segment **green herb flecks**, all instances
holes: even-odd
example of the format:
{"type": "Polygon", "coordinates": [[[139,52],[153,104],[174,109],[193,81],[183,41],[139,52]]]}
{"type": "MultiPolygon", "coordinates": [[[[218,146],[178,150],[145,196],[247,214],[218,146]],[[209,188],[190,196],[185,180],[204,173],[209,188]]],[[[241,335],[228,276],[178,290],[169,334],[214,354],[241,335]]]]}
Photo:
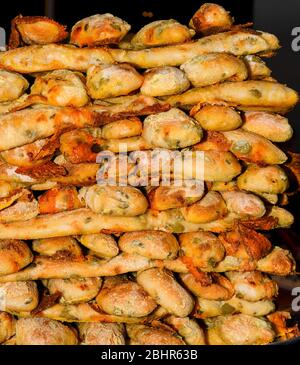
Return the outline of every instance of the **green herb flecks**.
{"type": "Polygon", "coordinates": [[[251,146],[249,142],[244,140],[242,140],[234,142],[231,148],[232,152],[235,153],[248,154],[251,150],[252,147],[251,146]]]}
{"type": "Polygon", "coordinates": [[[256,98],[258,98],[258,99],[262,97],[262,92],[259,90],[254,88],[249,90],[250,94],[256,98]]]}

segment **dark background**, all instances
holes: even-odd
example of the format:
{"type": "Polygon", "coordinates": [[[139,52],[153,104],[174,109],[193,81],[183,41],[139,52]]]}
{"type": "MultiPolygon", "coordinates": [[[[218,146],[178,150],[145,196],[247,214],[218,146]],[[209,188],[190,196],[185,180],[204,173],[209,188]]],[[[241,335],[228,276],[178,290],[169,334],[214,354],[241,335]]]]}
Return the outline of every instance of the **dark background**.
{"type": "MultiPolygon", "coordinates": [[[[109,12],[126,20],[132,27],[134,31],[153,20],[174,18],[183,23],[187,23],[193,14],[205,1],[191,0],[178,1],[174,0],[96,0],[83,0],[79,1],[61,0],[8,0],[5,4],[5,9],[1,8],[1,13],[0,18],[2,27],[9,27],[10,21],[13,17],[19,14],[26,15],[43,15],[47,13],[58,21],[71,27],[77,21],[87,16],[99,13],[109,12]],[[141,14],[145,11],[151,11],[154,15],[150,20],[141,14]]],[[[241,0],[233,0],[223,1],[221,0],[216,2],[232,12],[238,22],[245,22],[252,18],[253,1],[241,0]]]]}

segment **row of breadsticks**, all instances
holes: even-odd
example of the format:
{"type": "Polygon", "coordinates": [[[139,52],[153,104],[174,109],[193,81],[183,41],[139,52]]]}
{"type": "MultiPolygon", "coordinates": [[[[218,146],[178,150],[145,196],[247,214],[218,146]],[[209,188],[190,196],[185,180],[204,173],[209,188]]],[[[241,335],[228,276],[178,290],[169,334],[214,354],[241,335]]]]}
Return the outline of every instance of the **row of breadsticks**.
{"type": "MultiPolygon", "coordinates": [[[[15,321],[8,312],[20,318],[16,325],[16,340],[18,344],[38,343],[44,341],[36,337],[29,327],[37,328],[43,323],[50,326],[50,337],[56,335],[56,326],[64,333],[63,339],[49,340],[49,343],[77,343],[77,335],[67,336],[69,327],[58,324],[57,320],[65,322],[86,322],[83,328],[94,328],[99,330],[94,343],[107,343],[108,339],[100,332],[107,327],[99,322],[128,323],[127,333],[133,341],[129,328],[147,330],[162,335],[158,340],[141,336],[137,343],[173,344],[171,335],[176,337],[174,344],[236,343],[238,335],[234,329],[229,329],[232,340],[217,333],[212,335],[209,330],[227,321],[227,316],[249,330],[258,325],[267,328],[267,335],[263,332],[255,333],[245,340],[242,335],[241,343],[266,343],[272,341],[276,336],[289,335],[284,324],[278,334],[263,316],[287,318],[287,313],[274,312],[275,307],[273,301],[278,291],[277,284],[266,274],[288,275],[294,271],[295,263],[289,252],[277,247],[272,248],[270,241],[261,234],[240,224],[233,231],[216,236],[208,232],[180,234],[178,242],[174,235],[165,232],[149,231],[125,233],[118,240],[112,235],[100,234],[34,240],[31,247],[36,253],[34,260],[28,245],[21,241],[1,241],[1,309],[6,311],[6,320],[1,321],[1,342],[11,337],[15,321]],[[50,295],[44,296],[34,280],[40,279],[50,295]],[[209,329],[205,337],[201,324],[194,319],[204,319],[209,329]],[[160,327],[158,320],[166,323],[169,327],[160,327]],[[192,334],[188,330],[191,326],[196,332],[192,334]],[[22,326],[28,331],[28,335],[22,332],[22,326]],[[85,257],[84,248],[90,251],[85,257]]],[[[108,333],[116,327],[107,324],[108,333]]]]}

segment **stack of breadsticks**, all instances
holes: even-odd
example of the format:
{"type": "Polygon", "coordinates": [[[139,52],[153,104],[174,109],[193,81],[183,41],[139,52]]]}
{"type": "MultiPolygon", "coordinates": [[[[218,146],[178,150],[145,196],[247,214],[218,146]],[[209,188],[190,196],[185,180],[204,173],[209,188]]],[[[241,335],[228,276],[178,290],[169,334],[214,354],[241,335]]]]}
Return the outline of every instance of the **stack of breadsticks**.
{"type": "MultiPolygon", "coordinates": [[[[4,344],[141,344],[201,345],[206,344],[265,344],[299,335],[297,327],[287,327],[288,312],[276,311],[277,284],[269,275],[287,276],[295,272],[295,262],[290,252],[270,243],[268,231],[280,227],[290,227],[294,218],[283,206],[287,203],[288,175],[283,165],[288,157],[276,144],[292,138],[292,128],[284,115],[298,102],[297,93],[274,79],[261,57],[273,55],[279,47],[277,37],[236,24],[226,10],[216,4],[204,4],[193,16],[188,27],[173,20],[153,21],[131,36],[130,25],[112,14],[95,15],[76,22],[69,35],[64,26],[46,17],[16,17],[13,21],[8,51],[0,53],[0,308],[0,342],[4,344]],[[198,172],[192,158],[199,151],[203,157],[203,189],[195,189],[190,185],[137,185],[140,176],[135,174],[140,151],[144,151],[142,167],[148,166],[154,152],[190,152],[190,160],[184,166],[190,180],[195,179],[198,172]],[[122,165],[126,161],[126,169],[115,176],[117,183],[126,180],[126,184],[104,184],[98,182],[99,171],[122,165]],[[97,157],[105,151],[114,165],[97,157]]],[[[165,178],[162,166],[156,172],[159,183],[165,178]]],[[[171,168],[171,180],[177,178],[175,170],[171,168]]]]}

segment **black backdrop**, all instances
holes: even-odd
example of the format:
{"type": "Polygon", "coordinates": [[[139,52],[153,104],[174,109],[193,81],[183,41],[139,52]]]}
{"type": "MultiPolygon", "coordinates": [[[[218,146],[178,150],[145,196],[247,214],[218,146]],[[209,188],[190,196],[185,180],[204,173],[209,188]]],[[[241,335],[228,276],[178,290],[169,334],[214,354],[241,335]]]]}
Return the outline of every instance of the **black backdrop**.
{"type": "MultiPolygon", "coordinates": [[[[276,34],[280,40],[282,47],[276,56],[266,61],[273,71],[274,77],[280,82],[284,83],[298,91],[300,94],[300,51],[294,52],[291,46],[292,41],[295,37],[291,34],[293,28],[300,27],[300,0],[256,0],[254,3],[254,24],[255,28],[270,32],[276,34]]],[[[287,143],[287,148],[300,152],[300,106],[299,106],[287,115],[294,129],[294,136],[292,140],[287,143]]]]}
{"type": "MultiPolygon", "coordinates": [[[[1,3],[1,26],[9,27],[10,19],[18,14],[27,15],[42,15],[50,11],[56,20],[70,26],[82,18],[93,14],[109,12],[122,18],[132,25],[133,30],[137,30],[142,26],[149,22],[149,19],[141,14],[145,11],[154,13],[151,20],[174,18],[184,23],[188,22],[191,16],[200,6],[205,1],[197,0],[186,0],[182,1],[170,0],[85,0],[78,1],[62,0],[8,0],[3,10],[1,3]],[[54,4],[53,8],[50,4],[54,4]]],[[[238,22],[245,22],[252,19],[253,0],[241,0],[218,0],[216,2],[224,6],[232,12],[238,22]]]]}

